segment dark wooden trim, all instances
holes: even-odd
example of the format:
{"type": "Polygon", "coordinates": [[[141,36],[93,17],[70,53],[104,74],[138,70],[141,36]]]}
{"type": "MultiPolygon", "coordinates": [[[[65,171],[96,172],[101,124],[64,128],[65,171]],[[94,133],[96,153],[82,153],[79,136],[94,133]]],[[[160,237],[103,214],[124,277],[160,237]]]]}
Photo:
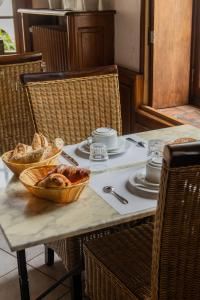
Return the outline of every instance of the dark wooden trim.
{"type": "Polygon", "coordinates": [[[20,8],[30,8],[31,6],[31,1],[29,0],[12,0],[13,6],[14,25],[15,29],[16,47],[16,52],[21,53],[23,52],[23,37],[22,30],[21,17],[19,13],[17,13],[17,9],[20,8]]]}
{"type": "Polygon", "coordinates": [[[15,54],[7,55],[0,56],[0,65],[13,64],[15,64],[29,62],[35,61],[42,60],[42,54],[40,53],[36,53],[32,52],[34,53],[19,54],[15,54]]]}
{"type": "Polygon", "coordinates": [[[173,125],[181,125],[186,124],[182,121],[180,121],[175,118],[164,114],[153,108],[149,106],[144,106],[144,105],[140,108],[144,111],[151,114],[152,116],[156,116],[160,118],[162,118],[162,120],[170,123],[173,123],[173,125]]]}
{"type": "Polygon", "coordinates": [[[148,0],[141,0],[141,7],[140,24],[140,62],[139,71],[140,73],[144,73],[145,54],[145,28],[146,20],[145,16],[146,12],[146,7],[147,3],[145,2],[148,0]]]}
{"type": "Polygon", "coordinates": [[[150,130],[152,130],[162,128],[175,126],[180,125],[184,125],[185,123],[178,120],[172,117],[165,115],[161,113],[149,106],[141,106],[136,109],[135,118],[136,123],[140,124],[139,125],[149,129],[150,130]]]}
{"type": "MultiPolygon", "coordinates": [[[[148,88],[149,86],[149,92],[148,103],[151,107],[153,104],[153,82],[154,78],[153,69],[153,63],[154,49],[154,45],[151,43],[149,43],[149,65],[148,70],[149,74],[148,79],[149,77],[149,83],[148,88]]],[[[154,31],[154,0],[149,0],[149,31],[154,31]]]]}
{"type": "Polygon", "coordinates": [[[122,118],[122,122],[123,134],[126,134],[131,133],[135,131],[135,108],[140,99],[142,102],[143,92],[143,75],[135,71],[127,69],[123,67],[120,66],[118,67],[119,71],[119,82],[120,92],[121,104],[122,118]]]}
{"type": "Polygon", "coordinates": [[[195,104],[194,93],[194,83],[193,79],[194,74],[193,73],[195,69],[195,56],[197,44],[197,31],[196,27],[198,20],[199,17],[198,12],[198,1],[200,0],[193,0],[193,7],[192,26],[192,34],[191,41],[192,39],[191,48],[191,54],[190,73],[190,77],[189,96],[189,103],[191,104],[195,104]]]}
{"type": "MultiPolygon", "coordinates": [[[[169,127],[175,126],[175,124],[166,121],[162,119],[162,117],[155,116],[150,113],[143,111],[145,110],[140,109],[136,111],[135,115],[135,119],[136,123],[143,127],[148,128],[148,130],[152,130],[169,127]]],[[[180,124],[178,125],[182,125],[184,124],[180,124]]]]}
{"type": "Polygon", "coordinates": [[[181,167],[185,167],[195,165],[199,165],[200,163],[200,143],[199,141],[197,142],[193,142],[181,144],[167,145],[164,150],[164,159],[167,163],[169,167],[176,167],[174,168],[181,167]]]}
{"type": "Polygon", "coordinates": [[[21,75],[21,80],[23,84],[27,84],[30,82],[46,81],[59,80],[81,77],[93,76],[111,74],[118,74],[118,70],[116,65],[113,65],[109,66],[105,66],[93,68],[91,68],[79,71],[59,72],[57,73],[53,72],[37,73],[29,74],[25,74],[21,75]]]}

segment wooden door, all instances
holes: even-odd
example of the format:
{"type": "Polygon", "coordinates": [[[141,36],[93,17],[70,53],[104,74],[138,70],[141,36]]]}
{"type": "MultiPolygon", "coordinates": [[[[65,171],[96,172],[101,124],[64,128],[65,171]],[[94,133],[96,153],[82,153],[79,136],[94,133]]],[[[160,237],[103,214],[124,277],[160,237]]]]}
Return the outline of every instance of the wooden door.
{"type": "Polygon", "coordinates": [[[192,45],[192,56],[191,77],[191,91],[190,102],[195,105],[200,106],[200,1],[198,0],[194,0],[193,15],[193,24],[192,45]]]}
{"type": "Polygon", "coordinates": [[[153,34],[151,34],[150,59],[150,88],[149,92],[150,100],[150,104],[155,108],[162,108],[183,105],[188,103],[189,95],[190,62],[191,42],[192,14],[192,0],[150,0],[150,28],[153,34]]]}

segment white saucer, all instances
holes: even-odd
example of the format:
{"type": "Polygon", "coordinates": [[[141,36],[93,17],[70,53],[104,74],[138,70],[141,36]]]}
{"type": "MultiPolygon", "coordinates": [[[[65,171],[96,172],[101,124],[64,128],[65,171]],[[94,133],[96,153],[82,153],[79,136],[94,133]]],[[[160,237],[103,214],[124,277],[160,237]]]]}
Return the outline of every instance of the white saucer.
{"type": "MultiPolygon", "coordinates": [[[[152,199],[158,199],[159,187],[158,189],[159,185],[155,188],[154,186],[152,189],[152,185],[150,188],[151,183],[148,182],[149,186],[147,186],[147,181],[142,181],[138,180],[138,174],[142,175],[140,174],[143,174],[141,172],[133,175],[132,175],[129,177],[127,186],[130,192],[139,196],[143,198],[152,199]]],[[[139,177],[141,179],[142,177],[143,176],[139,177]]]]}
{"type": "MultiPolygon", "coordinates": [[[[112,150],[108,150],[108,155],[111,156],[115,155],[122,154],[128,150],[131,146],[132,145],[123,138],[119,137],[118,140],[118,148],[112,150]]],[[[78,150],[81,152],[85,154],[90,154],[89,145],[88,146],[87,141],[83,141],[80,145],[79,143],[78,150]]]]}
{"type": "Polygon", "coordinates": [[[146,181],[145,169],[144,169],[141,171],[136,173],[135,176],[135,182],[139,184],[144,185],[144,187],[146,187],[150,189],[158,190],[159,188],[159,184],[151,182],[147,180],[146,181]]]}

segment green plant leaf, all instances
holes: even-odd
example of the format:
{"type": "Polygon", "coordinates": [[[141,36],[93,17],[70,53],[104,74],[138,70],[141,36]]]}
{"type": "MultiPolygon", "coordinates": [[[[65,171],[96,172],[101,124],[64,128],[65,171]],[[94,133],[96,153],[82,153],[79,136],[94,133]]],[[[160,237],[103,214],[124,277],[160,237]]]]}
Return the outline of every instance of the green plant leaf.
{"type": "Polygon", "coordinates": [[[16,50],[15,44],[12,40],[10,36],[4,29],[0,28],[0,39],[2,39],[4,44],[4,51],[7,52],[12,52],[16,50]]]}

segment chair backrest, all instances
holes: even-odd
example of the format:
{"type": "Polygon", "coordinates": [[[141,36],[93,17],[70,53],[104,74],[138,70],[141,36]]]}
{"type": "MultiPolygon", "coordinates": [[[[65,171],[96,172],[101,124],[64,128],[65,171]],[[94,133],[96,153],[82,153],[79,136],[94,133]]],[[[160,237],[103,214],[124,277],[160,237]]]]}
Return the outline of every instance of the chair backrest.
{"type": "Polygon", "coordinates": [[[196,142],[179,145],[169,145],[165,147],[164,154],[164,163],[162,171],[161,185],[155,224],[153,248],[152,273],[152,300],[181,300],[200,299],[200,142],[196,142]]]}
{"type": "Polygon", "coordinates": [[[118,79],[118,74],[116,66],[103,67],[95,68],[83,71],[58,73],[28,74],[22,75],[21,79],[25,86],[30,104],[32,108],[33,116],[37,132],[41,132],[51,140],[57,137],[62,137],[66,144],[78,143],[90,135],[92,130],[99,127],[111,127],[115,129],[121,134],[121,112],[118,79]]]}
{"type": "Polygon", "coordinates": [[[17,54],[13,55],[6,55],[0,56],[0,126],[0,154],[6,151],[10,150],[14,148],[18,142],[26,143],[30,143],[32,139],[34,131],[34,127],[32,121],[30,108],[20,81],[20,74],[24,73],[37,72],[41,72],[42,55],[37,53],[28,53],[21,55],[17,54]]]}

